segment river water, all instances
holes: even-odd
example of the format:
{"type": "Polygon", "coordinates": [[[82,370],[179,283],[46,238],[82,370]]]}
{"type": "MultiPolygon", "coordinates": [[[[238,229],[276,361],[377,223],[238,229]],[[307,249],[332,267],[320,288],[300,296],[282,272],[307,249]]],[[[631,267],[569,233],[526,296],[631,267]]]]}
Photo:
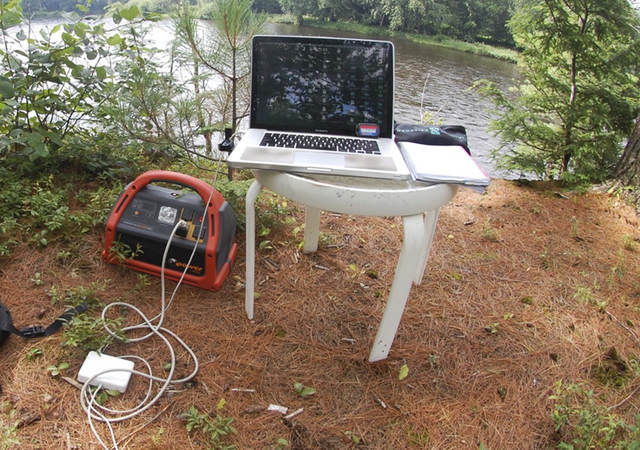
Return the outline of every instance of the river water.
{"type": "MultiPolygon", "coordinates": [[[[514,64],[492,58],[475,55],[456,50],[415,43],[406,39],[338,31],[330,31],[319,28],[281,24],[266,24],[263,34],[330,35],[348,37],[393,40],[396,51],[394,118],[397,122],[419,123],[423,112],[428,112],[434,123],[462,125],[467,129],[469,146],[473,155],[490,176],[512,178],[513,174],[497,172],[489,155],[490,151],[498,146],[498,140],[488,128],[492,116],[493,104],[469,88],[478,80],[487,79],[495,82],[505,92],[513,85],[518,76],[518,71],[514,64]]],[[[147,37],[153,45],[159,48],[167,48],[173,40],[173,26],[171,20],[164,20],[153,25],[147,37]]],[[[36,30],[41,27],[51,27],[63,19],[36,20],[32,25],[36,30]]]]}

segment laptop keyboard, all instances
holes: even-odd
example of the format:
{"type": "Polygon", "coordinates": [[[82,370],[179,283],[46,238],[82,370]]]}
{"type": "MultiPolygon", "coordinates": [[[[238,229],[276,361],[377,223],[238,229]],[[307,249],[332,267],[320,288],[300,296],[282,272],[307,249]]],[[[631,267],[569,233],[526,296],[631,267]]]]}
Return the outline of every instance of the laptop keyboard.
{"type": "Polygon", "coordinates": [[[266,132],[263,137],[260,146],[318,150],[377,155],[381,154],[376,140],[372,139],[321,136],[313,135],[305,135],[285,133],[274,133],[266,132]]]}

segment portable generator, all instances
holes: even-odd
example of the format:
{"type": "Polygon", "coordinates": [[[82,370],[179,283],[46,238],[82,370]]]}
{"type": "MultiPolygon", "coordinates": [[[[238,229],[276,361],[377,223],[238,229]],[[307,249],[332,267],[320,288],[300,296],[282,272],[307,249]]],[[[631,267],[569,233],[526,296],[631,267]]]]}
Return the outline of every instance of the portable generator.
{"type": "Polygon", "coordinates": [[[124,189],[114,206],[106,223],[105,241],[102,258],[109,263],[123,264],[134,270],[160,277],[162,266],[162,260],[166,245],[178,221],[183,220],[187,224],[177,228],[165,261],[165,278],[178,281],[185,270],[184,283],[209,290],[218,290],[229,273],[237,252],[235,237],[237,221],[233,210],[220,193],[207,183],[194,177],[176,172],[154,170],[143,173],[124,189]],[[188,262],[196,246],[192,261],[188,262]]]}

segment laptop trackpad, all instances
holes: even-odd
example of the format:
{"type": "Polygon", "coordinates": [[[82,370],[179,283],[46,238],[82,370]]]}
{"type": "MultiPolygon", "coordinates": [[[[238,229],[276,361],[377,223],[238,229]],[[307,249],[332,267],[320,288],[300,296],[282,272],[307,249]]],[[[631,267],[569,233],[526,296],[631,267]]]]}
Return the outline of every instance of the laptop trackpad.
{"type": "Polygon", "coordinates": [[[310,152],[306,151],[304,152],[294,152],[295,158],[294,157],[295,163],[303,167],[335,167],[340,168],[344,167],[345,163],[344,155],[328,153],[318,151],[310,152]]]}
{"type": "Polygon", "coordinates": [[[381,156],[368,157],[363,155],[356,155],[328,154],[324,152],[301,152],[296,153],[295,162],[304,167],[331,167],[337,169],[345,168],[346,169],[363,169],[389,171],[395,171],[396,167],[392,158],[381,156]]]}

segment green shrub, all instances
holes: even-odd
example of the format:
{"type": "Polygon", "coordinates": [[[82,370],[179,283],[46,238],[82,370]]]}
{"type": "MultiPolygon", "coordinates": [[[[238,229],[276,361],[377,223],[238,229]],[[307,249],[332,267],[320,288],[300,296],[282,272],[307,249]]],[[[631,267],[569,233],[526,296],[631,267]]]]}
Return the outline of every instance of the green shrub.
{"type": "Polygon", "coordinates": [[[65,324],[61,344],[64,347],[68,347],[79,348],[85,353],[92,350],[96,351],[100,351],[111,342],[113,338],[105,329],[105,324],[120,337],[124,339],[124,335],[121,330],[122,322],[121,318],[104,320],[100,317],[94,317],[86,313],[82,313],[73,317],[70,321],[65,324]]]}
{"type": "Polygon", "coordinates": [[[552,413],[552,419],[555,425],[555,429],[561,437],[558,447],[562,449],[585,449],[640,448],[640,415],[636,416],[636,424],[629,425],[619,416],[611,412],[608,408],[597,401],[592,390],[587,390],[584,386],[571,383],[565,384],[560,381],[555,384],[554,394],[549,398],[555,402],[552,413]]]}
{"type": "Polygon", "coordinates": [[[219,177],[215,187],[218,190],[231,206],[237,217],[240,228],[244,229],[244,225],[246,220],[245,215],[245,197],[247,192],[254,179],[238,180],[229,180],[225,177],[219,177]]]}

